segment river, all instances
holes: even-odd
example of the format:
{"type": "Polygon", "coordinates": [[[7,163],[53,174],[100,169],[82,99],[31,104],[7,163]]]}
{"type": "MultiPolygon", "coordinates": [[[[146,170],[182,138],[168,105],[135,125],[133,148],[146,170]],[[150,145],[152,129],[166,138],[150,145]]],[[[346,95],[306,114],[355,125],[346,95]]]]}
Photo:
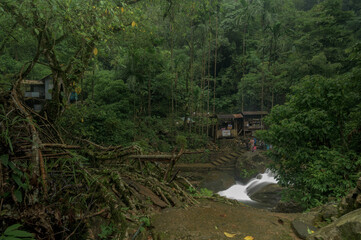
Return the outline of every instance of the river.
{"type": "Polygon", "coordinates": [[[270,208],[269,204],[255,201],[251,199],[250,195],[251,196],[264,188],[269,185],[273,184],[277,184],[277,180],[275,178],[275,174],[271,170],[267,169],[264,173],[260,173],[254,178],[250,180],[247,184],[243,184],[238,182],[229,188],[223,191],[218,192],[219,195],[231,199],[237,200],[248,205],[261,208],[270,208]]]}

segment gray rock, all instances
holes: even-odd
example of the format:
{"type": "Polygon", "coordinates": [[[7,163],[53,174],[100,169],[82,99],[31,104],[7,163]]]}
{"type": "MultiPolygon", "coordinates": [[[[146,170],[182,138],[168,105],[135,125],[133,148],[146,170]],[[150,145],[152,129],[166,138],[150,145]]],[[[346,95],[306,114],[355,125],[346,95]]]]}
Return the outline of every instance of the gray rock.
{"type": "Polygon", "coordinates": [[[338,216],[338,207],[336,203],[330,203],[323,206],[322,207],[318,215],[319,220],[324,221],[331,221],[334,217],[338,216]]]}
{"type": "Polygon", "coordinates": [[[266,182],[258,185],[249,189],[247,189],[247,193],[250,197],[251,199],[264,204],[272,208],[276,206],[281,199],[281,193],[282,189],[279,185],[275,184],[271,184],[266,182]]]}
{"type": "Polygon", "coordinates": [[[361,240],[361,208],[351,212],[341,217],[334,222],[324,227],[317,231],[313,234],[307,237],[307,240],[361,240]]]}
{"type": "Polygon", "coordinates": [[[291,224],[294,231],[298,237],[302,239],[306,239],[308,237],[310,233],[310,231],[316,231],[317,229],[313,226],[307,223],[301,221],[297,219],[291,223],[291,224]]]}

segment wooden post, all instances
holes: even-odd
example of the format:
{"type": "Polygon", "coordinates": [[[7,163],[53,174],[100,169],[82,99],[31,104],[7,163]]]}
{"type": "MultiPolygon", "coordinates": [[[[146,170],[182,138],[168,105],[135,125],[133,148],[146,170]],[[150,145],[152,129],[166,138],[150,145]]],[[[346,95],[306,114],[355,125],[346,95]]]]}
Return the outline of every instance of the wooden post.
{"type": "Polygon", "coordinates": [[[182,147],[179,153],[176,155],[173,153],[167,170],[164,176],[164,181],[171,180],[171,174],[174,166],[179,158],[180,158],[184,151],[184,148],[182,147]]]}
{"type": "Polygon", "coordinates": [[[238,127],[236,117],[234,120],[234,128],[236,131],[236,138],[238,135],[238,127]]]}
{"type": "Polygon", "coordinates": [[[215,132],[215,139],[218,139],[218,129],[219,127],[218,122],[218,118],[217,120],[215,132]]]}
{"type": "Polygon", "coordinates": [[[243,115],[243,136],[245,139],[245,118],[243,115]]]}

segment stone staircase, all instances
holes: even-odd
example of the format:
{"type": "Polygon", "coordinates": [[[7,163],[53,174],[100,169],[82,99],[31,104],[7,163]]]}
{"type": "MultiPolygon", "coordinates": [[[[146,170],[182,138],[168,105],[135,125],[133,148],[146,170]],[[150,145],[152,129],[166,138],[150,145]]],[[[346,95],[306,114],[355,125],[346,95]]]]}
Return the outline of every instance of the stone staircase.
{"type": "Polygon", "coordinates": [[[243,153],[242,151],[238,151],[236,152],[232,152],[225,155],[211,162],[212,165],[218,169],[227,170],[232,170],[234,169],[237,158],[243,153]]]}

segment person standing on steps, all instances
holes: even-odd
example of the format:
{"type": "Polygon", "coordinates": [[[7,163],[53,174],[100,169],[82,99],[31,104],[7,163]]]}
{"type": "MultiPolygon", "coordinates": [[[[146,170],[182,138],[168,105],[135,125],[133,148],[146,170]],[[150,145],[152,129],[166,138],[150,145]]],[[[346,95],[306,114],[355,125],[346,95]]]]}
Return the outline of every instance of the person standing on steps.
{"type": "Polygon", "coordinates": [[[254,147],[255,141],[256,140],[252,139],[250,141],[250,149],[253,153],[254,150],[254,147]]]}

